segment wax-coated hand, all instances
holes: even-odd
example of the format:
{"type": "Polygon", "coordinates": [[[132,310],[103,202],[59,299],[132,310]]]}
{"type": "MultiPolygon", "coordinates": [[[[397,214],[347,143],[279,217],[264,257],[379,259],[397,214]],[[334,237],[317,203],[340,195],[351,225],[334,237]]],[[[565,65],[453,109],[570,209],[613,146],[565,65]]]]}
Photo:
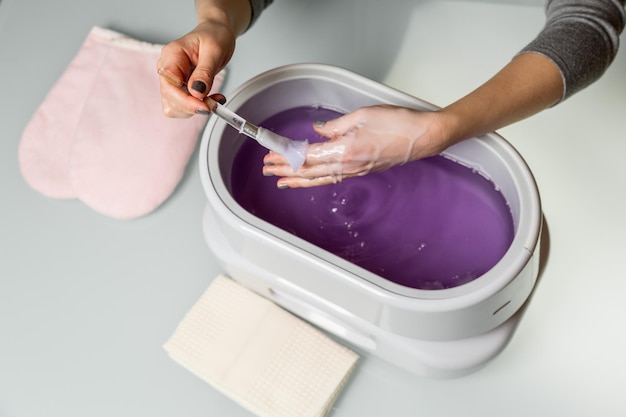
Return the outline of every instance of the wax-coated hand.
{"type": "Polygon", "coordinates": [[[284,158],[276,153],[268,153],[264,159],[263,174],[282,177],[277,181],[278,188],[291,188],[310,187],[335,183],[357,176],[362,176],[372,172],[377,172],[421,158],[438,154],[446,147],[441,135],[436,112],[422,112],[412,109],[393,106],[382,105],[361,108],[351,113],[330,121],[314,123],[314,130],[329,141],[309,144],[305,163],[295,174],[284,158]]]}
{"type": "Polygon", "coordinates": [[[217,21],[208,20],[199,24],[193,31],[164,47],[160,58],[157,64],[157,69],[160,76],[160,88],[163,113],[169,117],[183,118],[192,116],[199,111],[210,112],[209,106],[203,101],[211,89],[214,77],[229,61],[234,51],[236,34],[227,26],[217,21]]]}

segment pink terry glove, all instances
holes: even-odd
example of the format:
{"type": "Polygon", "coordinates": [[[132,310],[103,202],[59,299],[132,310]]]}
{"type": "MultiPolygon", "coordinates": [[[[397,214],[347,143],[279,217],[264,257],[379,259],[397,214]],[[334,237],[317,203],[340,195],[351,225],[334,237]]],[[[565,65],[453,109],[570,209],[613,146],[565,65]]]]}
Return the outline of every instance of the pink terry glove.
{"type": "MultiPolygon", "coordinates": [[[[36,111],[23,132],[18,155],[22,175],[30,186],[48,197],[57,198],[77,198],[96,211],[107,216],[124,219],[135,218],[151,212],[169,197],[181,179],[206,119],[198,117],[183,120],[168,118],[162,113],[156,65],[162,46],[139,41],[107,29],[94,27],[70,64],[36,111]]],[[[219,89],[223,80],[223,72],[214,79],[213,90],[219,89]]]]}

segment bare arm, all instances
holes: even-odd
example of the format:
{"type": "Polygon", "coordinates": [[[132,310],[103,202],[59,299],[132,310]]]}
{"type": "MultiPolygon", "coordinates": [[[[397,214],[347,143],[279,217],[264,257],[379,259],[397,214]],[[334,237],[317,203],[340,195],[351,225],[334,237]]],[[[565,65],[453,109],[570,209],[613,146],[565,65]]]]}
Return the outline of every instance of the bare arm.
{"type": "Polygon", "coordinates": [[[516,57],[506,66],[487,82],[466,96],[441,110],[439,123],[442,145],[446,147],[468,138],[481,135],[493,131],[531,116],[557,103],[563,95],[564,87],[560,71],[552,61],[541,55],[532,53],[526,53],[516,57]]]}

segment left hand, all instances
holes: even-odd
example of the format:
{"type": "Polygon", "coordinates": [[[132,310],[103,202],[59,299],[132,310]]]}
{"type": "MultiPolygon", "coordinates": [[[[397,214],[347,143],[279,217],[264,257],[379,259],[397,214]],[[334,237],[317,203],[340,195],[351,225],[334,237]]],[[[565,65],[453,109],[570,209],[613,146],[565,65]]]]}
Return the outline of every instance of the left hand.
{"type": "Polygon", "coordinates": [[[276,184],[280,188],[291,188],[310,187],[337,183],[349,178],[366,175],[371,172],[379,172],[410,161],[438,154],[447,147],[443,138],[437,112],[424,112],[413,109],[388,105],[380,105],[360,108],[353,112],[327,122],[316,122],[313,126],[316,132],[329,141],[310,144],[307,151],[305,164],[295,173],[282,155],[271,152],[264,157],[263,175],[281,177],[276,184]]]}

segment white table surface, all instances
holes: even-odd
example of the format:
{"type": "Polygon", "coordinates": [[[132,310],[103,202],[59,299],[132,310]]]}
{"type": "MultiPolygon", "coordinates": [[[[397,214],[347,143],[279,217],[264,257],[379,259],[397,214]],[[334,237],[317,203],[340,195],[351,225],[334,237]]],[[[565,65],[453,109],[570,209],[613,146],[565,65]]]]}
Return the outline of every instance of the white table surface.
{"type": "MultiPolygon", "coordinates": [[[[166,42],[189,30],[195,22],[192,1],[138,0],[83,0],[35,1],[1,0],[0,5],[0,188],[3,194],[0,215],[0,417],[145,416],[250,416],[246,411],[172,361],[161,348],[183,316],[220,270],[202,238],[201,217],[205,199],[198,173],[197,153],[190,162],[186,175],[170,199],[156,211],[140,219],[121,221],[100,216],[79,202],[47,199],[28,187],[20,175],[16,157],[19,140],[26,123],[94,25],[112,28],[151,42],[166,42]]],[[[626,50],[622,50],[610,70],[595,85],[553,109],[500,131],[521,152],[535,174],[541,192],[548,233],[543,272],[531,304],[508,348],[485,368],[464,378],[437,381],[415,376],[372,357],[365,357],[330,414],[335,417],[362,416],[626,416],[626,221],[626,176],[622,160],[626,150],[626,50]]],[[[440,105],[448,104],[485,80],[515,54],[544,24],[540,0],[488,2],[339,0],[330,1],[276,0],[257,25],[240,39],[224,90],[226,94],[254,75],[278,65],[300,62],[322,62],[341,66],[440,105]]]]}

